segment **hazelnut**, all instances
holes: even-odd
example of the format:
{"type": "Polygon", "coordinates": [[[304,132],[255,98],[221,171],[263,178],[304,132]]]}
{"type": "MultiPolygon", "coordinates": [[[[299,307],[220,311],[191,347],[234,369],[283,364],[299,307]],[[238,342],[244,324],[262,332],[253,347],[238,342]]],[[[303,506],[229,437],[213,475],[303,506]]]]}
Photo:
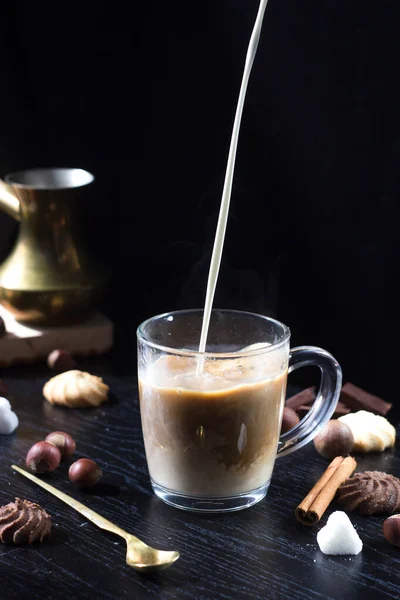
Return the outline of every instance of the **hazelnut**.
{"type": "Polygon", "coordinates": [[[395,546],[400,546],[400,514],[396,514],[391,516],[384,521],[383,526],[383,534],[386,540],[391,544],[395,546]]]}
{"type": "Polygon", "coordinates": [[[55,371],[59,373],[74,369],[77,364],[75,360],[70,353],[65,350],[61,349],[54,349],[49,355],[47,359],[47,363],[50,368],[55,371]]]}
{"type": "Polygon", "coordinates": [[[338,456],[345,456],[353,449],[354,443],[354,436],[349,426],[342,422],[337,420],[329,420],[314,439],[314,445],[318,453],[325,458],[332,459],[338,456]]]}
{"type": "Polygon", "coordinates": [[[76,449],[76,444],[73,438],[67,433],[59,431],[56,431],[49,434],[44,440],[55,445],[59,449],[61,456],[61,460],[71,458],[76,449]]]}
{"type": "Polygon", "coordinates": [[[2,317],[0,315],[0,337],[4,336],[7,332],[6,328],[5,323],[2,317]]]}
{"type": "Polygon", "coordinates": [[[61,454],[58,448],[53,444],[46,441],[41,441],[34,444],[30,449],[26,457],[26,465],[29,470],[35,473],[43,473],[55,470],[60,464],[61,458],[61,454]]]}
{"type": "Polygon", "coordinates": [[[300,418],[299,417],[295,411],[289,407],[285,407],[283,411],[282,423],[281,428],[281,433],[284,433],[288,431],[294,427],[294,426],[300,422],[300,418]]]}
{"type": "Polygon", "coordinates": [[[71,482],[76,484],[80,487],[92,487],[100,480],[103,475],[101,468],[92,459],[82,458],[72,464],[69,469],[69,479],[71,482]]]}

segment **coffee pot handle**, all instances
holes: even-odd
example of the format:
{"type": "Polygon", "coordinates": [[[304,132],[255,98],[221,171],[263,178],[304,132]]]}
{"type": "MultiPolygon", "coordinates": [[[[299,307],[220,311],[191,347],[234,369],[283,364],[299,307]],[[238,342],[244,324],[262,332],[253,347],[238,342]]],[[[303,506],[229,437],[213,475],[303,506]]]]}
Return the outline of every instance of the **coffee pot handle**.
{"type": "Polygon", "coordinates": [[[290,350],[288,374],[298,368],[311,365],[318,366],[321,371],[321,381],[318,394],[311,408],[302,420],[293,428],[280,436],[278,446],[277,457],[286,455],[297,450],[312,440],[334,413],[339,397],[342,385],[342,372],[340,366],[333,356],[321,348],[310,346],[302,346],[290,350]]]}
{"type": "Polygon", "coordinates": [[[15,195],[11,186],[6,183],[0,179],[0,208],[16,220],[19,221],[21,220],[20,208],[20,204],[18,199],[15,195]]]}

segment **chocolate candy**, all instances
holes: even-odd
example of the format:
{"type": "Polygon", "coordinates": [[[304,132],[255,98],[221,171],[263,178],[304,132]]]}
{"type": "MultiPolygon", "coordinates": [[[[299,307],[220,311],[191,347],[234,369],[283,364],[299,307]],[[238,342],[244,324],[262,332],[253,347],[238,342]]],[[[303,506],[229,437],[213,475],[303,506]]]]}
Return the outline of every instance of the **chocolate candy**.
{"type": "Polygon", "coordinates": [[[340,396],[340,401],[353,411],[364,410],[383,416],[386,415],[393,405],[386,402],[380,398],[369,393],[351,383],[347,382],[342,388],[340,396]]]}

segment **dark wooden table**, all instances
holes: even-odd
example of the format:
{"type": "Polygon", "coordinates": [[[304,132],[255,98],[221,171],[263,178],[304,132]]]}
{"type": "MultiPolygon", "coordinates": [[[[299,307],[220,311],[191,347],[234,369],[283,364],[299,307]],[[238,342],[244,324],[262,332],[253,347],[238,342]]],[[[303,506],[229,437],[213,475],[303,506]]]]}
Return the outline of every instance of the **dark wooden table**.
{"type": "MultiPolygon", "coordinates": [[[[71,410],[51,406],[42,397],[42,386],[51,375],[46,365],[12,368],[0,374],[9,386],[9,398],[20,419],[19,429],[12,436],[0,436],[0,503],[4,505],[18,497],[38,502],[53,516],[52,537],[42,544],[29,547],[0,546],[0,600],[73,599],[112,599],[129,598],[219,600],[244,599],[309,599],[400,598],[400,550],[389,545],[382,535],[383,516],[351,518],[365,545],[359,556],[332,557],[321,554],[316,541],[316,534],[332,511],[339,508],[332,504],[318,526],[311,528],[302,527],[294,518],[294,509],[326,468],[327,462],[316,453],[312,444],[294,454],[277,460],[268,497],[252,508],[230,514],[209,516],[184,512],[168,506],[153,495],[148,478],[140,426],[135,363],[122,370],[112,356],[88,360],[79,367],[102,377],[112,390],[111,402],[97,409],[71,410]],[[98,461],[107,475],[92,491],[80,491],[67,481],[67,463],[45,479],[156,547],[179,550],[182,556],[170,569],[153,576],[140,575],[125,564],[125,549],[123,541],[98,529],[66,505],[10,469],[12,462],[24,466],[25,453],[33,443],[44,438],[51,430],[66,430],[77,440],[77,457],[90,457],[98,461]]],[[[358,470],[384,470],[400,477],[400,453],[397,449],[380,454],[360,457],[358,470]]]]}

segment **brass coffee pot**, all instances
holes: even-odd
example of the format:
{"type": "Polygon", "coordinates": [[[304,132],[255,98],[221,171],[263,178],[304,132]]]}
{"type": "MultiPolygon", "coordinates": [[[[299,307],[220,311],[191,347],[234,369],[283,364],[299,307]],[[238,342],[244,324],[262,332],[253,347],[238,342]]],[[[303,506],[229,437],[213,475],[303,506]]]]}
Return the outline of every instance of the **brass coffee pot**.
{"type": "Polygon", "coordinates": [[[0,207],[20,223],[18,234],[12,251],[0,267],[0,303],[15,316],[18,321],[46,325],[61,325],[83,321],[92,313],[109,275],[108,271],[96,263],[87,248],[79,227],[79,209],[84,191],[94,180],[94,176],[86,170],[70,168],[49,168],[45,169],[31,169],[10,174],[0,181],[0,207]]]}

